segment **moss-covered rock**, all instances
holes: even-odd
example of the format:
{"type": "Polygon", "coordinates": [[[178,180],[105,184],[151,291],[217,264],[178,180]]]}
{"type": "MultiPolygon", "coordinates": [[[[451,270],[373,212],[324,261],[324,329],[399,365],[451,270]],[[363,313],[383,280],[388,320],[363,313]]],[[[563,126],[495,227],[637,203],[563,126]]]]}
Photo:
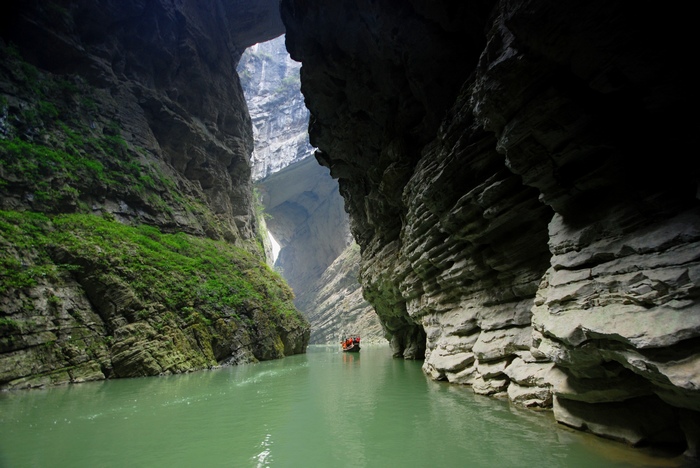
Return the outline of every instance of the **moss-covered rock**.
{"type": "Polygon", "coordinates": [[[7,272],[0,284],[3,306],[0,328],[0,385],[9,387],[42,385],[48,383],[75,382],[107,377],[131,377],[185,372],[224,364],[273,359],[304,351],[308,340],[308,324],[292,305],[293,294],[277,273],[256,257],[230,243],[184,234],[167,234],[149,226],[130,226],[100,216],[75,214],[50,216],[28,212],[0,212],[0,243],[12,248],[3,251],[3,264],[19,263],[19,272],[7,272]],[[26,251],[16,248],[31,245],[26,251]]]}
{"type": "MultiPolygon", "coordinates": [[[[13,19],[4,16],[0,37],[0,354],[0,388],[20,388],[108,378],[176,373],[222,365],[276,358],[306,350],[309,326],[294,307],[292,289],[264,264],[248,163],[253,133],[233,64],[237,59],[226,42],[224,58],[213,60],[197,56],[196,48],[184,55],[164,37],[148,36],[134,41],[141,21],[169,22],[157,12],[123,10],[138,6],[119,5],[119,14],[130,18],[110,37],[97,34],[115,19],[95,13],[94,2],[76,3],[63,11],[65,21],[55,22],[46,3],[30,2],[12,10],[13,19]],[[163,62],[140,72],[123,61],[140,66],[150,61],[142,53],[168,49],[174,68],[171,74],[163,62]],[[36,45],[47,32],[60,47],[51,55],[37,56],[36,45]],[[73,19],[85,14],[104,26],[94,30],[73,19]],[[191,90],[198,99],[186,98],[182,78],[190,89],[197,82],[208,89],[191,90]]],[[[183,16],[186,36],[192,23],[208,24],[220,10],[204,7],[183,16]]],[[[226,25],[220,35],[191,38],[209,52],[219,50],[226,25]]]]}

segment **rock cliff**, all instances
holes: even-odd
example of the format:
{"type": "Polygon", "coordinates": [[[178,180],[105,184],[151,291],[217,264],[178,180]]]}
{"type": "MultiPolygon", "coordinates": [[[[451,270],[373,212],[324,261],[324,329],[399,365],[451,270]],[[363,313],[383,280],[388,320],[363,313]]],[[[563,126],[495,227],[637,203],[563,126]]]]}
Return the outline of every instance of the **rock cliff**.
{"type": "Polygon", "coordinates": [[[287,46],[292,58],[301,62],[302,90],[311,113],[309,129],[316,156],[338,182],[362,256],[361,280],[365,296],[376,309],[398,356],[425,359],[423,369],[432,378],[470,385],[476,393],[505,396],[524,406],[553,407],[558,422],[634,444],[672,444],[698,457],[700,409],[700,301],[698,294],[700,223],[697,158],[691,157],[697,118],[684,112],[696,102],[690,71],[691,29],[687,16],[649,4],[596,1],[559,2],[542,0],[448,2],[419,0],[404,2],[282,0],[287,46]]]}
{"type": "Polygon", "coordinates": [[[270,231],[279,242],[281,247],[275,266],[290,284],[295,294],[295,304],[309,320],[312,329],[310,343],[319,344],[331,343],[336,344],[344,333],[360,334],[366,342],[387,342],[373,308],[363,298],[358,276],[360,258],[358,246],[351,242],[348,217],[338,190],[338,185],[330,176],[327,169],[318,165],[314,158],[307,158],[290,165],[258,182],[257,186],[268,218],[266,222],[270,231]]]}
{"type": "Polygon", "coordinates": [[[299,72],[300,64],[289,57],[283,36],[270,41],[254,45],[245,51],[237,68],[248,104],[254,131],[254,149],[252,159],[252,176],[265,209],[266,227],[280,244],[280,251],[275,266],[293,287],[296,305],[309,320],[312,330],[310,343],[337,343],[343,333],[360,333],[366,342],[386,340],[372,308],[363,298],[357,277],[360,258],[356,248],[350,246],[349,222],[336,184],[325,169],[316,164],[312,156],[315,150],[308,142],[308,125],[309,113],[300,90],[299,72]]]}
{"type": "Polygon", "coordinates": [[[308,340],[308,324],[293,306],[291,289],[264,264],[249,165],[253,144],[251,123],[235,68],[244,49],[253,44],[282,34],[277,2],[124,2],[80,0],[68,2],[29,1],[2,7],[0,36],[0,242],[2,246],[0,294],[0,387],[7,388],[189,371],[218,365],[275,358],[304,351],[308,340]]]}
{"type": "Polygon", "coordinates": [[[315,150],[308,142],[308,124],[309,114],[300,91],[299,63],[291,60],[286,49],[284,35],[270,41],[256,44],[246,49],[237,67],[253,124],[254,138],[255,143],[251,161],[253,181],[257,181],[277,172],[293,163],[311,156],[315,150]]]}
{"type": "Polygon", "coordinates": [[[313,283],[305,295],[296,301],[300,310],[304,311],[311,324],[310,343],[337,345],[346,335],[360,335],[363,343],[387,343],[381,324],[375,310],[363,297],[358,278],[359,274],[360,258],[359,246],[352,241],[345,249],[325,270],[319,279],[313,283]]]}

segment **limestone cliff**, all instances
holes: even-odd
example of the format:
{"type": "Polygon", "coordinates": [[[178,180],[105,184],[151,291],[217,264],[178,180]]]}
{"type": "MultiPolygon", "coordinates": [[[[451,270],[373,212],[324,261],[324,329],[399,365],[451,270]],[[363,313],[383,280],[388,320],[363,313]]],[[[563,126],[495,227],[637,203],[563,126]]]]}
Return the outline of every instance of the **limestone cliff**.
{"type": "Polygon", "coordinates": [[[558,422],[631,443],[675,444],[698,456],[700,408],[700,301],[698,294],[700,215],[697,193],[699,170],[692,151],[697,118],[683,113],[696,102],[689,66],[691,29],[687,16],[645,3],[534,0],[453,2],[418,0],[399,2],[282,0],[289,54],[301,63],[302,90],[311,113],[309,132],[318,159],[338,181],[362,255],[361,279],[366,297],[375,307],[399,357],[425,358],[423,368],[431,377],[469,385],[480,394],[508,396],[513,403],[553,408],[558,422]]]}
{"type": "Polygon", "coordinates": [[[360,261],[359,246],[353,241],[326,269],[318,280],[314,282],[305,295],[297,300],[298,308],[303,311],[311,324],[310,343],[337,345],[347,334],[360,335],[363,343],[377,343],[386,344],[386,339],[378,317],[374,309],[363,297],[358,278],[360,261]]]}
{"type": "Polygon", "coordinates": [[[308,142],[308,113],[300,90],[299,73],[300,64],[289,57],[283,36],[271,41],[254,45],[245,51],[238,66],[254,129],[254,149],[252,159],[252,174],[265,209],[266,227],[280,244],[280,251],[275,266],[293,287],[296,305],[309,320],[312,331],[310,343],[337,343],[344,332],[361,333],[366,342],[386,340],[372,308],[363,298],[357,276],[360,258],[350,244],[348,219],[337,186],[328,173],[314,162],[312,156],[315,150],[308,142]]]}
{"type": "Polygon", "coordinates": [[[275,266],[280,269],[294,291],[298,301],[306,296],[310,287],[345,248],[350,241],[347,216],[343,209],[342,199],[338,193],[337,183],[328,175],[328,170],[318,165],[313,158],[307,158],[290,165],[258,182],[257,186],[268,217],[267,226],[281,247],[275,266]]]}
{"type": "Polygon", "coordinates": [[[309,320],[312,329],[310,342],[317,344],[332,343],[337,344],[340,335],[347,333],[361,334],[365,342],[386,342],[383,331],[372,308],[363,298],[358,278],[360,257],[357,245],[351,242],[348,218],[336,183],[330,176],[327,169],[319,166],[312,157],[292,164],[258,182],[257,186],[268,216],[267,224],[270,231],[282,246],[275,264],[295,292],[295,304],[309,320]]]}
{"type": "Polygon", "coordinates": [[[299,72],[300,64],[292,60],[286,51],[284,35],[270,41],[256,44],[246,49],[237,67],[253,124],[254,138],[255,143],[251,161],[253,181],[257,181],[277,172],[291,164],[311,156],[315,150],[308,142],[308,125],[309,113],[304,103],[300,88],[299,72]]]}
{"type": "Polygon", "coordinates": [[[309,326],[293,307],[291,290],[264,264],[248,162],[253,145],[251,123],[235,68],[244,48],[283,33],[276,1],[237,2],[83,1],[63,2],[29,1],[2,7],[0,41],[0,242],[2,246],[0,294],[0,387],[21,387],[107,378],[181,372],[223,364],[268,359],[305,351],[309,326]]]}

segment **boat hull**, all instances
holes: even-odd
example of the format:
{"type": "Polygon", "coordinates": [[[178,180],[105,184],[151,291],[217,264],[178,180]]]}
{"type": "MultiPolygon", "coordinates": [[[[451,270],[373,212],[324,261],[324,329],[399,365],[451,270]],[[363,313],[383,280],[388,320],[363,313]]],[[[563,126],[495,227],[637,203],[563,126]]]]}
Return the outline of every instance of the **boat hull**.
{"type": "Polygon", "coordinates": [[[351,346],[343,349],[343,352],[359,352],[360,350],[360,345],[358,344],[354,344],[351,346]]]}

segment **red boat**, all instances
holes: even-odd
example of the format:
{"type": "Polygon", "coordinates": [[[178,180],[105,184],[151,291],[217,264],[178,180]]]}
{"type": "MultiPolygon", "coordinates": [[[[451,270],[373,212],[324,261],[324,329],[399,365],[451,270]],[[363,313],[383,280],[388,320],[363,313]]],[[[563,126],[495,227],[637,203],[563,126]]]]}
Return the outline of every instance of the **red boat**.
{"type": "Polygon", "coordinates": [[[342,349],[343,352],[360,352],[360,335],[354,335],[347,337],[341,341],[342,349]]]}

